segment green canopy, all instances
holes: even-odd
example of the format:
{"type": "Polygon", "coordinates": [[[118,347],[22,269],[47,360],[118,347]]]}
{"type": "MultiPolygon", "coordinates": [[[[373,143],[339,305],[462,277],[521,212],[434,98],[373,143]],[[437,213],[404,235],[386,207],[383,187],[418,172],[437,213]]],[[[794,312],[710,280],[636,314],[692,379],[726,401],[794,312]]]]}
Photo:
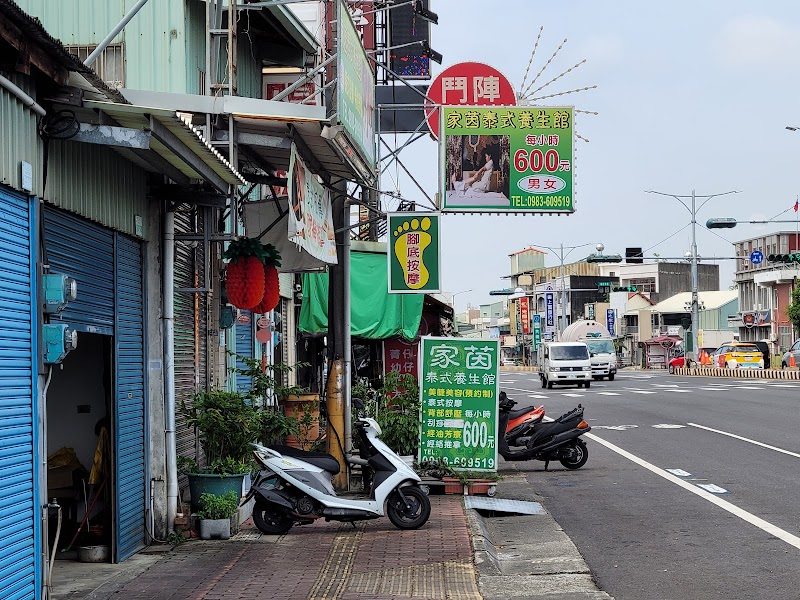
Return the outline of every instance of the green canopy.
{"type": "MultiPolygon", "coordinates": [[[[417,335],[422,315],[424,294],[388,294],[387,258],[385,253],[362,252],[353,251],[350,258],[351,300],[351,336],[371,339],[384,339],[399,335],[410,341],[417,335]]],[[[304,273],[302,287],[302,303],[299,324],[299,331],[313,334],[326,333],[328,326],[328,294],[329,284],[328,273],[304,273]]]]}

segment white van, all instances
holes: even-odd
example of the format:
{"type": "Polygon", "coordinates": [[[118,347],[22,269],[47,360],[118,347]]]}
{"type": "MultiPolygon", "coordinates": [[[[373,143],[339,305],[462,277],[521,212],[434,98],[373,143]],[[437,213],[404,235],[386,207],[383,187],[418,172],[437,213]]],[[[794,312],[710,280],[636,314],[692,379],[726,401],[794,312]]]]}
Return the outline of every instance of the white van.
{"type": "Polygon", "coordinates": [[[587,345],[582,342],[551,342],[540,344],[538,357],[539,371],[542,387],[552,388],[553,384],[575,384],[589,388],[591,383],[592,375],[592,366],[587,345]]]}

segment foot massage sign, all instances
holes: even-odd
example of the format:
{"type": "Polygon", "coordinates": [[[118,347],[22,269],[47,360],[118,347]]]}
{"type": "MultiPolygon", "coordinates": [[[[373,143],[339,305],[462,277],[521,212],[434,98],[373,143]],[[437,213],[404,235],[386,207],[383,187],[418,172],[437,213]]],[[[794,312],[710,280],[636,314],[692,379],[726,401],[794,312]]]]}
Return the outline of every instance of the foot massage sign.
{"type": "Polygon", "coordinates": [[[389,293],[434,293],[440,291],[440,255],[439,214],[430,212],[420,213],[403,212],[388,214],[388,235],[389,239],[388,260],[388,269],[389,293]]]}
{"type": "Polygon", "coordinates": [[[498,375],[499,340],[422,337],[420,355],[421,429],[418,460],[427,460],[439,460],[454,468],[476,471],[495,471],[497,467],[498,403],[499,384],[498,375]]]}
{"type": "Polygon", "coordinates": [[[443,212],[552,213],[574,213],[574,109],[570,107],[474,107],[442,107],[440,129],[443,133],[440,153],[444,177],[441,194],[443,212]]]}

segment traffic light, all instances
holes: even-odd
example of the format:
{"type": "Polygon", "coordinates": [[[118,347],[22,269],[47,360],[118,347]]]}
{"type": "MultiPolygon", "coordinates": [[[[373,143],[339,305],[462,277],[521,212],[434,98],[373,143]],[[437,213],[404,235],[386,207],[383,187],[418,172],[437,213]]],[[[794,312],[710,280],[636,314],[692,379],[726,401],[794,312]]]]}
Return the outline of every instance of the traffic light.
{"type": "Polygon", "coordinates": [[[617,286],[613,287],[611,291],[618,292],[634,292],[634,293],[638,291],[637,287],[632,285],[630,286],[617,286]]]}
{"type": "Polygon", "coordinates": [[[586,263],[618,263],[622,262],[622,257],[618,254],[605,255],[596,253],[589,255],[586,259],[586,263]]]}
{"type": "Polygon", "coordinates": [[[769,262],[782,263],[800,263],[800,253],[795,253],[791,254],[772,254],[768,255],[767,259],[769,262]]]}

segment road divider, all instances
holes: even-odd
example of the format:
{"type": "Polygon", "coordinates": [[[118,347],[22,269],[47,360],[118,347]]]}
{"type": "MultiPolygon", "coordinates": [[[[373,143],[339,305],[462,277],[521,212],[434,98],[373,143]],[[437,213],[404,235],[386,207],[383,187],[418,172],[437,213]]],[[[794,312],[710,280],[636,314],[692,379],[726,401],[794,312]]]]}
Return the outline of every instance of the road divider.
{"type": "Polygon", "coordinates": [[[800,380],[800,370],[755,369],[750,368],[740,369],[719,368],[711,367],[678,367],[674,369],[674,375],[709,377],[720,377],[763,379],[792,380],[800,380]]]}

